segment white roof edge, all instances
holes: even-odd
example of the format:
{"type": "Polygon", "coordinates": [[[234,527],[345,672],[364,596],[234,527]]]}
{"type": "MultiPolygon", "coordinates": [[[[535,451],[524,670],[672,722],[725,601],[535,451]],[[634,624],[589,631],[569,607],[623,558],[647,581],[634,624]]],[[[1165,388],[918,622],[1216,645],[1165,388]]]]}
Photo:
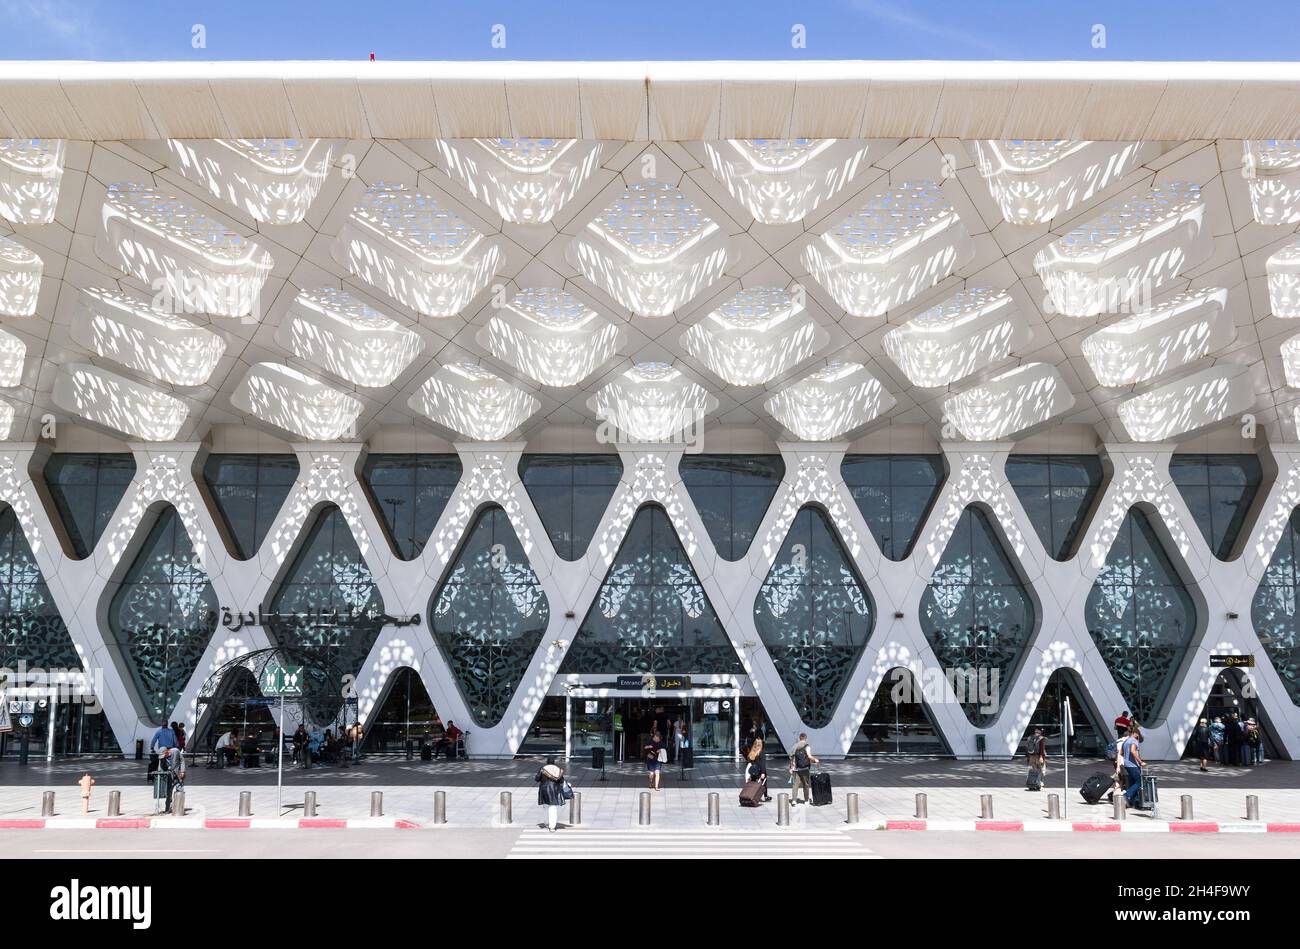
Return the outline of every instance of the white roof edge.
{"type": "Polygon", "coordinates": [[[687,139],[766,136],[1163,139],[1300,137],[1300,62],[724,61],[702,62],[481,62],[317,61],[167,62],[0,61],[0,135],[94,139],[154,137],[290,136],[427,138],[477,135],[687,139]],[[410,94],[427,82],[427,92],[410,94]]]}

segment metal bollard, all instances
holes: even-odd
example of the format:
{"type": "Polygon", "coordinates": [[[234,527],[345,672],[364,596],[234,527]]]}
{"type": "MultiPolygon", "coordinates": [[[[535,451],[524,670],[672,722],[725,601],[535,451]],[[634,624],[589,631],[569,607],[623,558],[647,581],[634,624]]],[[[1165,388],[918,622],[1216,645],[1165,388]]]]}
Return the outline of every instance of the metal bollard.
{"type": "Polygon", "coordinates": [[[993,819],[993,810],[992,795],[988,794],[984,794],[980,796],[981,814],[981,819],[988,820],[993,819]]]}
{"type": "Polygon", "coordinates": [[[1257,795],[1247,795],[1246,800],[1246,819],[1252,821],[1256,821],[1260,820],[1259,799],[1257,795]]]}
{"type": "Polygon", "coordinates": [[[370,813],[370,817],[374,818],[383,816],[383,791],[372,791],[371,798],[370,813]]]}
{"type": "Polygon", "coordinates": [[[1060,798],[1059,794],[1054,793],[1049,795],[1048,802],[1048,820],[1057,820],[1061,819],[1061,815],[1060,798]]]}
{"type": "Polygon", "coordinates": [[[649,826],[651,823],[651,795],[649,791],[641,791],[639,797],[639,803],[638,822],[639,826],[649,826]]]}
{"type": "Polygon", "coordinates": [[[568,822],[570,826],[576,826],[582,824],[581,808],[582,800],[582,796],[581,792],[575,790],[569,804],[569,818],[568,822]]]}
{"type": "Polygon", "coordinates": [[[252,816],[251,805],[251,791],[241,791],[239,794],[238,817],[248,817],[252,816]]]}
{"type": "Polygon", "coordinates": [[[185,791],[176,791],[173,795],[172,811],[170,812],[175,816],[184,816],[186,811],[185,804],[185,791]]]}
{"type": "Polygon", "coordinates": [[[926,793],[920,792],[915,795],[915,800],[916,810],[915,817],[918,819],[927,819],[928,815],[928,797],[926,793]]]}
{"type": "Polygon", "coordinates": [[[307,791],[304,795],[303,812],[305,818],[313,818],[317,816],[317,793],[313,791],[307,791]]]}
{"type": "Polygon", "coordinates": [[[434,804],[434,812],[433,823],[438,824],[446,823],[446,792],[441,790],[435,791],[434,804]]]}
{"type": "Polygon", "coordinates": [[[847,806],[846,823],[851,824],[858,824],[860,819],[859,806],[859,797],[857,793],[848,793],[846,797],[847,806]]]}
{"type": "Polygon", "coordinates": [[[512,824],[512,792],[508,791],[502,791],[499,798],[500,808],[500,823],[504,825],[512,824]]]}
{"type": "Polygon", "coordinates": [[[1183,794],[1180,798],[1181,810],[1180,819],[1187,821],[1193,820],[1193,800],[1191,795],[1183,794]]]}
{"type": "Polygon", "coordinates": [[[707,824],[710,826],[720,826],[720,795],[716,792],[710,792],[708,795],[708,803],[707,824]]]}
{"type": "Polygon", "coordinates": [[[1116,820],[1126,820],[1127,812],[1127,808],[1126,797],[1122,794],[1116,793],[1113,799],[1113,818],[1116,820]]]}
{"type": "Polygon", "coordinates": [[[782,792],[778,794],[777,801],[777,826],[788,826],[790,823],[790,794],[782,792]]]}
{"type": "Polygon", "coordinates": [[[45,791],[42,795],[41,816],[44,817],[54,816],[55,812],[55,791],[45,791]]]}
{"type": "Polygon", "coordinates": [[[117,790],[109,791],[108,805],[108,809],[107,813],[109,817],[117,817],[121,816],[121,792],[117,790]]]}

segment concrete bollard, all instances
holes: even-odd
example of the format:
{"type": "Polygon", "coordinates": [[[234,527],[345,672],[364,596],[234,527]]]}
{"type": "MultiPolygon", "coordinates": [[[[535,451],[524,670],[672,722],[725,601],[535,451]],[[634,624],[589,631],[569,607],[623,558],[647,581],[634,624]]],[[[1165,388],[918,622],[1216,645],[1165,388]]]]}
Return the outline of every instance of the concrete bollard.
{"type": "Polygon", "coordinates": [[[1257,795],[1247,795],[1246,800],[1246,819],[1252,821],[1256,821],[1260,820],[1259,799],[1257,795]]]}
{"type": "Polygon", "coordinates": [[[569,802],[569,826],[576,826],[581,825],[582,821],[581,805],[582,801],[582,796],[581,792],[575,790],[572,797],[569,802]]]}
{"type": "Polygon", "coordinates": [[[184,816],[186,811],[185,802],[185,791],[176,791],[173,795],[172,811],[170,812],[175,816],[184,816]]]}
{"type": "Polygon", "coordinates": [[[649,791],[641,791],[639,797],[638,826],[649,826],[651,823],[651,795],[649,791]]]}
{"type": "Polygon", "coordinates": [[[434,812],[433,823],[438,824],[442,824],[446,823],[446,792],[441,790],[435,791],[434,802],[434,812]]]}
{"type": "Polygon", "coordinates": [[[1193,820],[1193,800],[1191,795],[1184,794],[1180,796],[1181,811],[1180,816],[1181,820],[1189,821],[1193,820]]]}
{"type": "Polygon", "coordinates": [[[383,816],[383,791],[372,791],[370,807],[370,817],[374,818],[383,816]]]}
{"type": "Polygon", "coordinates": [[[108,805],[108,809],[107,813],[109,817],[121,817],[121,792],[117,790],[109,791],[108,805]]]}
{"type": "Polygon", "coordinates": [[[1126,820],[1127,810],[1126,798],[1123,794],[1115,793],[1113,800],[1113,819],[1120,821],[1126,820]]]}
{"type": "Polygon", "coordinates": [[[1061,820],[1061,803],[1059,794],[1054,793],[1049,795],[1048,802],[1048,820],[1061,820]]]}
{"type": "Polygon", "coordinates": [[[915,806],[916,810],[915,817],[918,819],[928,819],[928,795],[924,792],[920,792],[915,795],[915,806]]]}
{"type": "Polygon", "coordinates": [[[54,816],[55,812],[55,791],[46,791],[42,794],[41,817],[47,817],[54,816]]]}
{"type": "Polygon", "coordinates": [[[239,794],[238,817],[252,817],[251,802],[251,791],[241,791],[239,794]]]}
{"type": "Polygon", "coordinates": [[[782,792],[778,794],[777,801],[777,826],[789,826],[790,822],[790,794],[782,792]]]}
{"type": "Polygon", "coordinates": [[[501,791],[499,800],[500,810],[499,820],[502,825],[507,825],[512,824],[512,792],[508,791],[501,791]]]}
{"type": "Polygon", "coordinates": [[[988,794],[980,794],[981,819],[986,820],[993,819],[993,810],[992,795],[988,794]]]}
{"type": "Polygon", "coordinates": [[[315,818],[317,815],[317,793],[313,791],[307,791],[304,795],[303,812],[305,818],[315,818]]]}
{"type": "Polygon", "coordinates": [[[710,826],[720,826],[720,796],[718,792],[710,792],[708,795],[708,801],[707,824],[710,826]]]}
{"type": "Polygon", "coordinates": [[[857,793],[852,792],[847,794],[846,799],[846,823],[851,825],[859,823],[860,818],[859,803],[859,797],[857,793]]]}

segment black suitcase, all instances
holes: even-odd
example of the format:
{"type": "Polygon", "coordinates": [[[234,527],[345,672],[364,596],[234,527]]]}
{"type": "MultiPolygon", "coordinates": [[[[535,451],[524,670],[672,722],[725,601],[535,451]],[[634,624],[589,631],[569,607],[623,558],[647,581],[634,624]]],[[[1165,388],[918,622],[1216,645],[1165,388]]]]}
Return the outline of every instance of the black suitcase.
{"type": "Polygon", "coordinates": [[[1081,788],[1081,794],[1087,804],[1097,804],[1110,789],[1113,783],[1112,775],[1101,773],[1096,773],[1086,779],[1081,788]]]}
{"type": "Polygon", "coordinates": [[[422,742],[420,746],[420,757],[422,761],[432,761],[432,745],[427,742],[422,742]]]}
{"type": "Polygon", "coordinates": [[[815,806],[831,805],[833,799],[830,775],[824,771],[811,775],[812,803],[815,806]]]}
{"type": "Polygon", "coordinates": [[[693,749],[688,747],[684,747],[678,751],[681,770],[693,769],[693,749]]]}
{"type": "Polygon", "coordinates": [[[739,793],[739,802],[742,807],[759,807],[763,792],[763,787],[760,781],[748,781],[739,793]]]}

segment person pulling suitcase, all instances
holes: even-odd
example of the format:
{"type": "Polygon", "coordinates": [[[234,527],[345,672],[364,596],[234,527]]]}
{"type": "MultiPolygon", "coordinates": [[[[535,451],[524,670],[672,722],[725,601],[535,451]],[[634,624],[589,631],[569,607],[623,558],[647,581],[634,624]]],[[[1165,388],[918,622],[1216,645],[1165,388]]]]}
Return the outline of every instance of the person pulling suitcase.
{"type": "Polygon", "coordinates": [[[1026,741],[1027,747],[1028,769],[1025,791],[1041,792],[1045,772],[1046,752],[1046,741],[1041,728],[1035,728],[1033,734],[1026,741]]]}

